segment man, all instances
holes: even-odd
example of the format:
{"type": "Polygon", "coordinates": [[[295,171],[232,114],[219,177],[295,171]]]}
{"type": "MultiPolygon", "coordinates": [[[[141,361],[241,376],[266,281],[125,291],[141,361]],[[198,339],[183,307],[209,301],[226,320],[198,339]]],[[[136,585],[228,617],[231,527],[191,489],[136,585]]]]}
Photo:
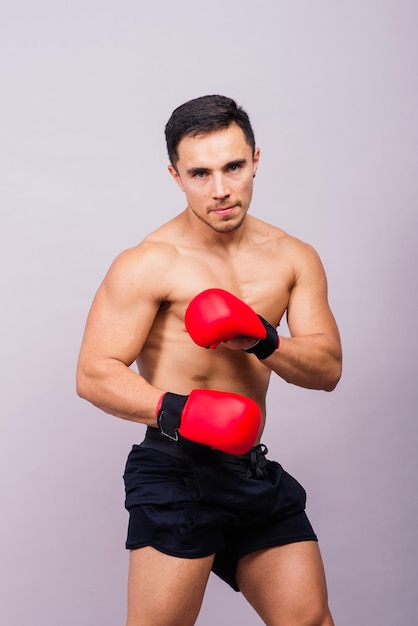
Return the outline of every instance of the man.
{"type": "Polygon", "coordinates": [[[187,626],[195,623],[211,568],[245,597],[269,626],[312,625],[331,626],[333,622],[328,608],[325,579],[316,537],[305,513],[305,491],[277,462],[266,460],[266,447],[260,443],[265,417],[265,400],[271,372],[301,387],[332,391],[341,375],[341,348],[337,327],[327,301],[326,275],[315,251],[309,246],[248,213],[260,155],[247,114],[230,99],[222,96],[203,96],[176,108],[165,128],[172,177],[186,196],[185,210],[114,261],[95,298],[87,322],[78,365],[77,393],[110,414],[148,425],[145,441],[132,449],[125,471],[126,503],[130,516],[127,544],[130,554],[127,626],[187,626]],[[279,337],[275,329],[286,311],[291,337],[279,337]],[[139,374],[129,367],[136,360],[139,374]]]}

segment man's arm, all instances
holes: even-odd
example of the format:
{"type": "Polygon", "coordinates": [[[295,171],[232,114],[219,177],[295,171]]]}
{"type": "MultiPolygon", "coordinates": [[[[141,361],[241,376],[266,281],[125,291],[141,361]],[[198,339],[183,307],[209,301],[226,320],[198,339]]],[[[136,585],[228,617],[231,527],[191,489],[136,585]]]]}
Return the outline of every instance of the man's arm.
{"type": "Polygon", "coordinates": [[[155,280],[153,274],[153,253],[147,245],[143,245],[124,252],[114,261],[95,297],[88,317],[77,367],[77,392],[80,396],[106,412],[119,417],[156,426],[156,407],[163,390],[153,387],[141,376],[130,369],[130,365],[134,362],[143,347],[160,305],[161,297],[156,289],[161,287],[162,278],[155,280]]]}
{"type": "Polygon", "coordinates": [[[335,320],[328,303],[326,276],[321,262],[316,252],[308,245],[297,242],[297,252],[295,256],[295,281],[291,290],[287,312],[287,320],[291,338],[280,337],[280,347],[262,362],[285,380],[302,387],[332,391],[340,380],[342,365],[342,353],[339,333],[335,320]]]}
{"type": "Polygon", "coordinates": [[[162,390],[150,384],[140,375],[130,370],[130,366],[142,350],[154,321],[161,303],[165,298],[164,278],[173,265],[170,253],[153,253],[156,247],[151,245],[151,255],[147,246],[125,252],[114,262],[96,295],[88,318],[77,370],[77,390],[78,394],[106,412],[122,418],[158,427],[162,434],[172,439],[177,439],[178,433],[187,439],[210,446],[231,454],[243,454],[251,448],[257,438],[261,421],[260,408],[254,400],[234,393],[203,389],[194,389],[187,395],[180,395],[162,390]]]}

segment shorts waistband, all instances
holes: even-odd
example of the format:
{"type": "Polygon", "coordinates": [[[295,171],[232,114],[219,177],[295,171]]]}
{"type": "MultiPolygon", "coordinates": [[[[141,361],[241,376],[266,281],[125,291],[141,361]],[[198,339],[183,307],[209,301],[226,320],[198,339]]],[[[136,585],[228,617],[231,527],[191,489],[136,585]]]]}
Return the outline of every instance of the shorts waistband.
{"type": "Polygon", "coordinates": [[[232,455],[212,448],[202,444],[194,442],[179,436],[177,442],[161,434],[157,428],[148,426],[146,432],[145,437],[140,446],[142,447],[156,450],[180,460],[187,462],[201,464],[232,464],[236,466],[240,466],[246,470],[247,476],[254,476],[261,479],[264,475],[263,470],[268,462],[266,458],[268,451],[267,447],[263,444],[259,444],[253,447],[246,453],[242,455],[232,455]]]}

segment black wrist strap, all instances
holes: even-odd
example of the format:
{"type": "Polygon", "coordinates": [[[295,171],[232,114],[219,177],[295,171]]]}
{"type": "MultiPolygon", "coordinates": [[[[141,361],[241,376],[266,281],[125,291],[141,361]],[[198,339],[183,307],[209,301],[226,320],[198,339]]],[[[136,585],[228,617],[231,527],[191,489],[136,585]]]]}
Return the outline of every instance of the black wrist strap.
{"type": "Polygon", "coordinates": [[[175,441],[178,441],[178,429],[180,425],[182,413],[187,400],[188,396],[176,394],[168,392],[164,395],[157,418],[160,432],[165,436],[175,441]]]}
{"type": "Polygon", "coordinates": [[[264,359],[270,356],[274,351],[278,349],[279,345],[279,338],[275,328],[267,321],[262,317],[258,316],[261,321],[266,329],[266,339],[261,339],[255,344],[249,348],[244,350],[245,352],[253,354],[260,359],[264,359]]]}

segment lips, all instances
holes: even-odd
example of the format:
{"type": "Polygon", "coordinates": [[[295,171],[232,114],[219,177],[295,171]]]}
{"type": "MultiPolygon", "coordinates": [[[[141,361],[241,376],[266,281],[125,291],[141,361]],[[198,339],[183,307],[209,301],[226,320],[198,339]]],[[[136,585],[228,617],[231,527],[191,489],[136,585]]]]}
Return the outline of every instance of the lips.
{"type": "Polygon", "coordinates": [[[212,212],[222,216],[228,215],[233,212],[234,208],[235,210],[235,205],[231,206],[225,207],[220,207],[213,209],[212,208],[212,212]]]}

